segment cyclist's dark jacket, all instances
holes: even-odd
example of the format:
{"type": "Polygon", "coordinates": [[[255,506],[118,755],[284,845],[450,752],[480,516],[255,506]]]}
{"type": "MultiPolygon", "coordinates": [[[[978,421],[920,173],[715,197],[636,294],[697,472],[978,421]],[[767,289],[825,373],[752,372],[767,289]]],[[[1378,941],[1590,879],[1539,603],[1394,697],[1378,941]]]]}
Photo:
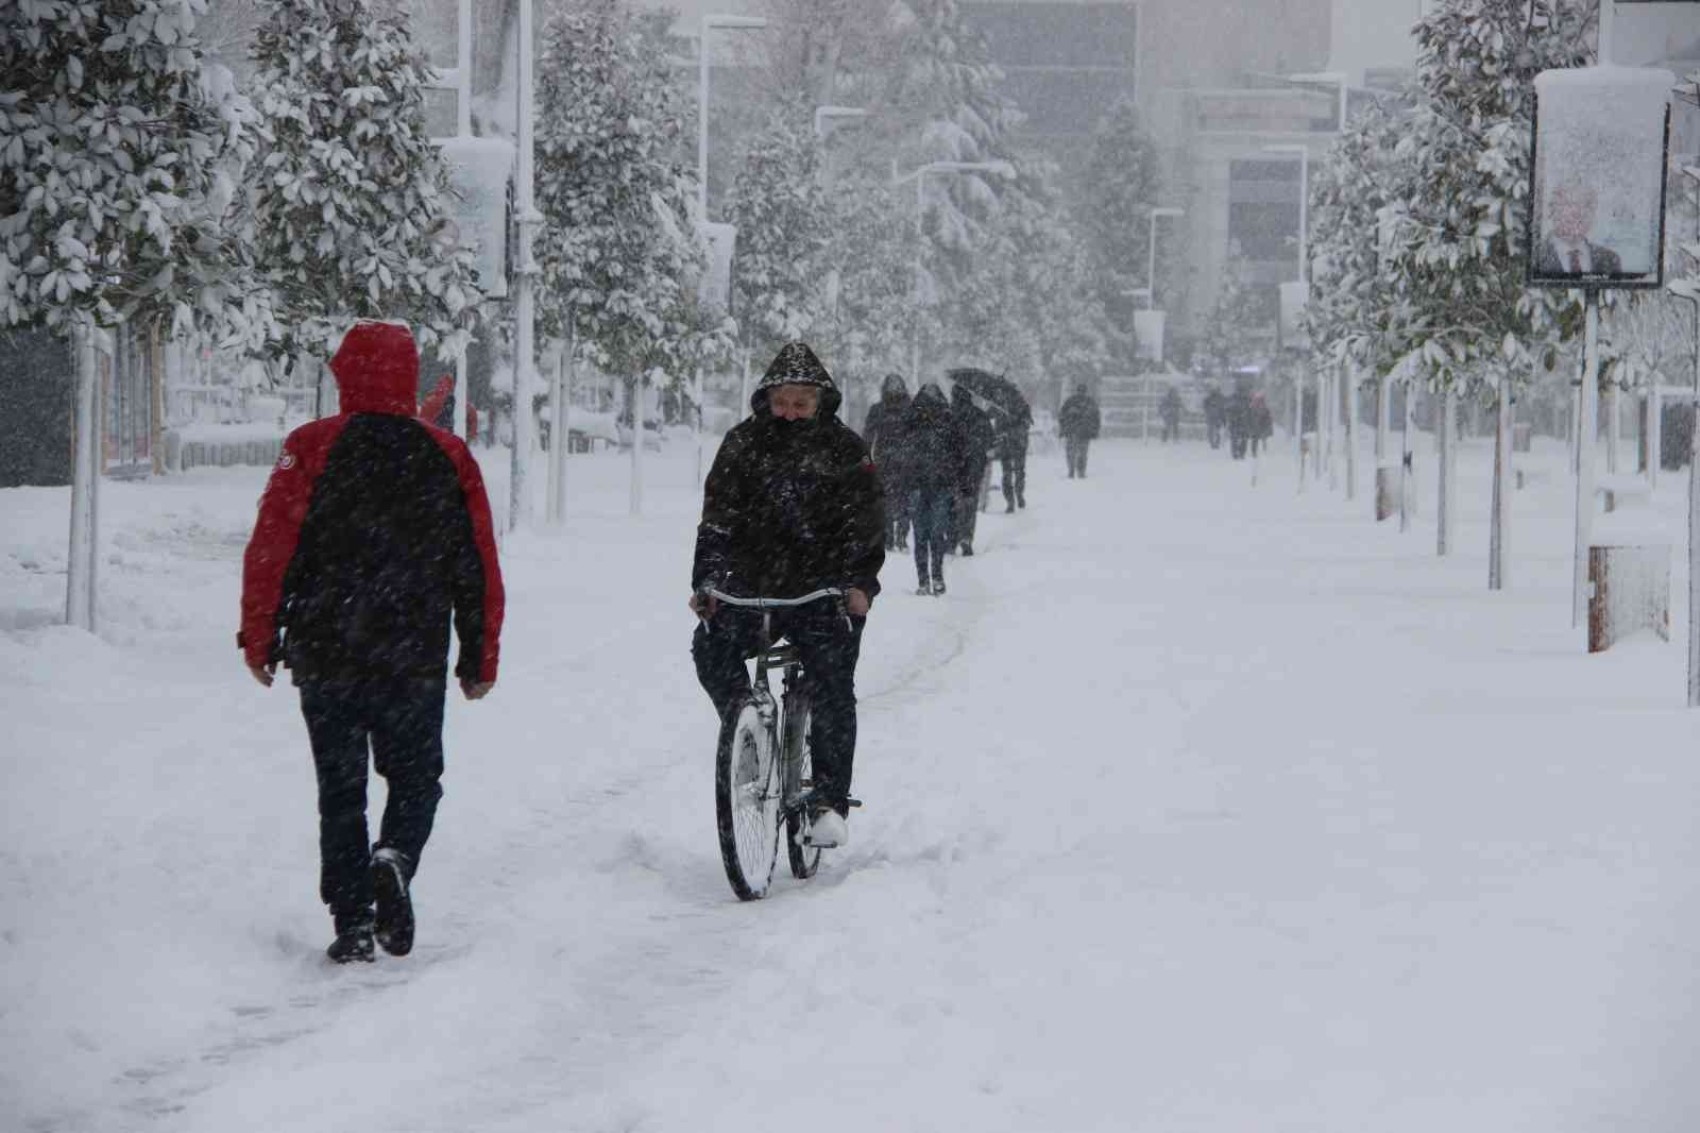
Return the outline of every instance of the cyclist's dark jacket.
{"type": "Polygon", "coordinates": [[[884,495],[867,448],[859,436],[835,417],[841,399],[830,377],[809,354],[812,371],[803,375],[771,369],[751,398],[753,415],[727,433],[707,478],[692,575],[693,590],[712,586],[732,594],[794,598],[821,587],[861,588],[870,598],[879,592],[878,573],[884,563],[884,495]],[[786,423],[773,416],[767,404],[769,390],[788,381],[820,386],[820,406],[813,420],[786,423]]]}
{"type": "Polygon", "coordinates": [[[302,425],[288,436],[261,501],[258,519],[245,555],[239,644],[251,666],[285,662],[297,681],[340,677],[443,676],[446,672],[451,619],[461,647],[455,673],[461,680],[495,681],[505,600],[488,503],[478,466],[462,440],[415,417],[418,356],[405,326],[363,321],[350,330],[331,363],[341,394],[341,414],[302,425]]]}

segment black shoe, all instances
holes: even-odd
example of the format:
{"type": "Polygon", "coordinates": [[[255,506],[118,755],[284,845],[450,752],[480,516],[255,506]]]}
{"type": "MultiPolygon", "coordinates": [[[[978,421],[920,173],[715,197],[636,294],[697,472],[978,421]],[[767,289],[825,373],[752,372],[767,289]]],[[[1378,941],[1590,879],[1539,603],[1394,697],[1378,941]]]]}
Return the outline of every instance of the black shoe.
{"type": "Polygon", "coordinates": [[[385,848],[373,852],[372,871],[376,902],[375,935],[377,943],[390,955],[405,956],[412,950],[415,930],[415,920],[410,898],[405,855],[396,850],[385,848]]]}
{"type": "Polygon", "coordinates": [[[935,596],[941,596],[946,593],[946,589],[945,582],[941,579],[935,579],[932,585],[931,593],[935,596]]]}
{"type": "Polygon", "coordinates": [[[971,557],[975,554],[972,545],[967,543],[962,544],[960,552],[963,557],[971,557]]]}
{"type": "Polygon", "coordinates": [[[373,927],[370,922],[359,922],[339,929],[336,937],[326,950],[326,956],[332,963],[341,964],[356,962],[374,962],[375,956],[373,927]]]}
{"type": "Polygon", "coordinates": [[[924,580],[919,583],[916,594],[920,596],[930,596],[933,592],[931,585],[924,580]]]}
{"type": "Polygon", "coordinates": [[[1015,512],[1016,508],[1014,503],[1006,503],[1006,514],[1011,514],[1015,512]]]}
{"type": "Polygon", "coordinates": [[[1024,496],[1018,498],[1017,504],[1020,509],[1025,509],[1026,505],[1024,496]]]}

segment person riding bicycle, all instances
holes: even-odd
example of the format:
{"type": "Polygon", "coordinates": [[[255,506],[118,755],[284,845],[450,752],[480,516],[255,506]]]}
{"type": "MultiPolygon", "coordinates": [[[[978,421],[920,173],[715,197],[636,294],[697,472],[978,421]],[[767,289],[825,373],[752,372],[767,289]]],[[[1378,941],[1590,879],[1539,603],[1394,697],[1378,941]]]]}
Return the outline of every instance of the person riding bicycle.
{"type": "Polygon", "coordinates": [[[772,630],[795,645],[814,696],[810,738],[816,805],[812,838],[816,846],[845,845],[857,724],[854,676],[861,638],[885,557],[885,506],[880,481],[863,440],[835,416],[842,397],[830,374],[806,344],[792,341],[780,349],[751,398],[752,415],[726,434],[706,480],[693,568],[690,607],[700,619],[691,646],[698,678],[723,720],[751,690],[745,660],[767,647],[762,614],[724,606],[705,592],[712,589],[739,596],[793,598],[824,588],[843,589],[842,605],[824,600],[772,614],[772,630]]]}

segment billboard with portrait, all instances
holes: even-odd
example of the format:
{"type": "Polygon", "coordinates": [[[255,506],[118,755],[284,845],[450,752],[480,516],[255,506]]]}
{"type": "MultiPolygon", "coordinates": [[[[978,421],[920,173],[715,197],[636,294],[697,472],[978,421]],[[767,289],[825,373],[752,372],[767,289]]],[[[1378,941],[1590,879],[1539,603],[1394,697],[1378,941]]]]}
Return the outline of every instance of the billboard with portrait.
{"type": "Polygon", "coordinates": [[[1655,288],[1661,285],[1669,95],[1676,78],[1668,71],[1642,68],[1592,67],[1542,72],[1536,79],[1537,105],[1533,158],[1527,278],[1530,285],[1575,288],[1655,288]]]}

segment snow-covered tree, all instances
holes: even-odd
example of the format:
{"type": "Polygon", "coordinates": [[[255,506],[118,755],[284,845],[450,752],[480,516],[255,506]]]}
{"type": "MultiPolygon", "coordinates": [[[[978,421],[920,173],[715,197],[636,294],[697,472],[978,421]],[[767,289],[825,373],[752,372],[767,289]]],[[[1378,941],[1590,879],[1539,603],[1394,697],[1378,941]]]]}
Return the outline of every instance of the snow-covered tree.
{"type": "Polygon", "coordinates": [[[203,68],[196,27],[203,0],[115,0],[97,5],[66,0],[34,0],[0,6],[0,67],[7,87],[0,96],[0,326],[37,325],[61,329],[83,318],[107,326],[123,319],[164,319],[178,332],[196,327],[257,342],[266,338],[272,326],[266,294],[253,286],[243,228],[229,216],[242,165],[253,144],[242,101],[203,68]]]}
{"type": "Polygon", "coordinates": [[[1529,169],[1536,75],[1545,70],[1585,65],[1590,59],[1595,5],[1587,0],[1441,0],[1415,26],[1419,49],[1417,103],[1396,148],[1397,179],[1384,218],[1391,245],[1384,264],[1400,294],[1401,308],[1390,329],[1407,351],[1416,351],[1424,372],[1440,385],[1484,379],[1504,369],[1525,381],[1537,362],[1550,362],[1553,344],[1575,331],[1579,306],[1574,294],[1525,287],[1529,169]]]}
{"type": "Polygon", "coordinates": [[[1197,356],[1216,377],[1228,377],[1235,370],[1267,355],[1271,337],[1268,329],[1275,320],[1267,299],[1254,285],[1249,264],[1237,242],[1231,242],[1215,300],[1196,349],[1197,356]]]}
{"type": "MultiPolygon", "coordinates": [[[[982,36],[964,21],[958,0],[897,0],[893,10],[891,56],[884,99],[876,112],[918,127],[909,134],[916,139],[898,157],[900,165],[914,166],[933,161],[1003,163],[1012,157],[1011,134],[1020,117],[1017,110],[996,88],[1000,76],[982,36]]],[[[926,247],[923,286],[934,292],[946,292],[972,269],[977,240],[995,213],[1006,174],[998,171],[969,171],[927,177],[922,194],[922,232],[926,247]]]]}
{"type": "Polygon", "coordinates": [[[853,378],[864,374],[875,382],[887,372],[907,372],[910,321],[914,314],[914,279],[916,246],[913,236],[913,198],[889,184],[889,178],[877,171],[859,170],[844,177],[825,192],[828,244],[821,258],[837,279],[836,303],[829,303],[812,336],[826,358],[831,358],[853,378]]]}
{"type": "Polygon", "coordinates": [[[828,214],[819,179],[819,146],[811,131],[807,107],[786,107],[771,115],[766,127],[749,140],[725,207],[725,219],[738,229],[733,271],[733,307],[744,341],[758,356],[769,355],[785,342],[803,337],[817,321],[824,305],[823,285],[827,270],[828,214]]]}
{"type": "Polygon", "coordinates": [[[424,345],[451,353],[469,332],[480,296],[470,251],[457,244],[445,166],[426,129],[423,83],[429,66],[401,18],[370,0],[267,0],[268,11],[255,36],[253,94],[268,134],[251,177],[258,259],[277,295],[279,317],[286,321],[286,351],[323,355],[354,317],[405,318],[424,345]]]}
{"type": "MultiPolygon", "coordinates": [[[[1119,100],[1093,130],[1088,158],[1080,177],[1076,211],[1092,268],[1092,281],[1100,302],[1111,311],[1128,306],[1128,291],[1152,283],[1146,279],[1151,210],[1158,204],[1160,176],[1156,146],[1141,125],[1138,112],[1130,100],[1119,100]]],[[[1130,327],[1114,332],[1115,349],[1124,365],[1132,363],[1135,347],[1130,327]]],[[[1158,279],[1167,279],[1171,273],[1159,270],[1158,279]]],[[[1154,305],[1163,306],[1160,297],[1154,297],[1154,305]]]]}
{"type": "Polygon", "coordinates": [[[946,342],[957,358],[1002,371],[1032,393],[1050,396],[1070,382],[1095,378],[1107,365],[1104,308],[1096,295],[1056,185],[1057,170],[1049,161],[1016,159],[1005,185],[998,212],[991,218],[977,246],[973,271],[961,281],[945,309],[946,342]]]}
{"type": "Polygon", "coordinates": [[[634,385],[659,369],[678,383],[702,360],[729,347],[722,327],[705,325],[697,309],[695,286],[705,261],[690,222],[694,174],[684,155],[691,118],[666,58],[617,0],[577,0],[560,4],[543,29],[541,61],[537,71],[536,200],[545,218],[534,249],[541,270],[540,321],[544,333],[565,337],[569,326],[582,352],[604,370],[634,385]]]}
{"type": "Polygon", "coordinates": [[[1395,153],[1403,126],[1412,111],[1408,100],[1375,103],[1353,117],[1325,159],[1313,169],[1310,193],[1310,298],[1306,316],[1312,347],[1326,364],[1347,364],[1364,374],[1382,376],[1399,360],[1398,341],[1391,328],[1401,299],[1390,275],[1382,271],[1381,216],[1401,187],[1395,153]]]}

